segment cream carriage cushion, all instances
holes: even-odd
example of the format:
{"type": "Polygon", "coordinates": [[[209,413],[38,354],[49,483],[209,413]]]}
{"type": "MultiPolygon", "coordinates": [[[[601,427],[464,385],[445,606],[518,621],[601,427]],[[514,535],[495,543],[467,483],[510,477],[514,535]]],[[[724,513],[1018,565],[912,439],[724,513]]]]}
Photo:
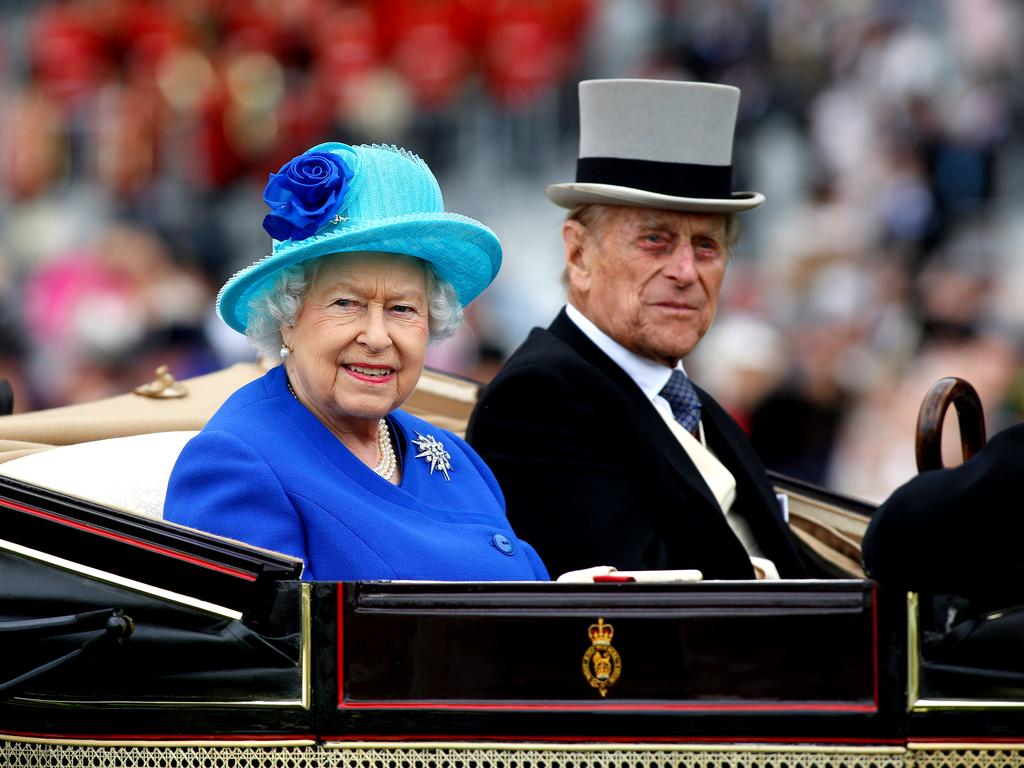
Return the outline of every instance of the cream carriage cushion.
{"type": "Polygon", "coordinates": [[[127,511],[156,518],[161,518],[169,475],[178,456],[187,441],[198,433],[194,430],[182,430],[118,437],[60,446],[34,453],[0,464],[0,474],[69,495],[127,511]]]}

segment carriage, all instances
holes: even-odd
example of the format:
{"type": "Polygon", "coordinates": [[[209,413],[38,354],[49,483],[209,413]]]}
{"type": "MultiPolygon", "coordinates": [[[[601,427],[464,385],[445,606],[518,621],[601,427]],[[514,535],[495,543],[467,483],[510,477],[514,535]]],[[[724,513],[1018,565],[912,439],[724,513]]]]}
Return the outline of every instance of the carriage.
{"type": "MultiPolygon", "coordinates": [[[[983,624],[970,643],[953,642],[962,626],[947,621],[950,595],[888,593],[859,570],[859,544],[873,507],[776,474],[772,480],[788,500],[790,527],[819,569],[819,578],[796,581],[691,581],[678,574],[612,574],[577,583],[302,582],[301,561],[159,520],[161,485],[181,444],[231,390],[260,371],[243,366],[179,384],[162,372],[154,384],[107,402],[0,419],[0,465],[0,764],[16,766],[562,766],[611,765],[792,766],[1019,765],[1024,747],[1024,684],[996,662],[983,624]]],[[[458,432],[476,397],[475,383],[428,371],[406,408],[458,432]]],[[[983,442],[978,407],[963,384],[947,385],[921,409],[930,429],[919,433],[919,460],[936,461],[935,441],[949,403],[957,405],[967,452],[983,442]]],[[[988,622],[993,628],[1016,615],[1009,606],[988,622]]]]}

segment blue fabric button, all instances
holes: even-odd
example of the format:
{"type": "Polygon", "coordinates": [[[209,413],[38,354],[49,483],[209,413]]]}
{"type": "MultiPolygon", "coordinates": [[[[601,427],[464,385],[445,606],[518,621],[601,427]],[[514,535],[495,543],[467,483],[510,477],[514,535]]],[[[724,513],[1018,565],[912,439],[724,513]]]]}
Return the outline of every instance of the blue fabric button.
{"type": "Polygon", "coordinates": [[[497,549],[504,554],[509,555],[514,555],[515,551],[515,546],[511,540],[505,535],[498,533],[493,536],[492,542],[497,549]]]}

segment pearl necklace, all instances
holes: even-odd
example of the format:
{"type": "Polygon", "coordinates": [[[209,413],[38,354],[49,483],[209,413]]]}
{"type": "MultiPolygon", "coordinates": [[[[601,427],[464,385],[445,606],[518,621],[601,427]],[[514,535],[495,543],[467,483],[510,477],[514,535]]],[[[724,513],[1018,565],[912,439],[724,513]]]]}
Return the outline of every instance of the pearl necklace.
{"type": "MultiPolygon", "coordinates": [[[[397,468],[397,461],[386,419],[381,418],[378,423],[377,442],[381,458],[377,466],[372,468],[374,472],[386,480],[391,480],[397,468]]],[[[287,388],[294,398],[299,400],[290,383],[286,376],[287,388]]]]}
{"type": "Polygon", "coordinates": [[[397,466],[397,462],[395,452],[392,443],[388,426],[385,418],[380,418],[378,425],[378,433],[377,438],[381,459],[378,465],[372,470],[386,480],[390,480],[395,473],[397,466]]]}

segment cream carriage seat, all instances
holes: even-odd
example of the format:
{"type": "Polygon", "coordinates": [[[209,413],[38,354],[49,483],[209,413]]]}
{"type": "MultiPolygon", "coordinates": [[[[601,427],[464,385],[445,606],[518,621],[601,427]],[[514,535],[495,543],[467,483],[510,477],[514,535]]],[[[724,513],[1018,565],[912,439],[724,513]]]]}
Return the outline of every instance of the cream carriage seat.
{"type": "Polygon", "coordinates": [[[198,432],[194,430],[181,430],[118,437],[60,446],[26,455],[0,464],[0,475],[37,485],[60,493],[154,518],[161,519],[168,480],[176,459],[187,441],[198,432]]]}

